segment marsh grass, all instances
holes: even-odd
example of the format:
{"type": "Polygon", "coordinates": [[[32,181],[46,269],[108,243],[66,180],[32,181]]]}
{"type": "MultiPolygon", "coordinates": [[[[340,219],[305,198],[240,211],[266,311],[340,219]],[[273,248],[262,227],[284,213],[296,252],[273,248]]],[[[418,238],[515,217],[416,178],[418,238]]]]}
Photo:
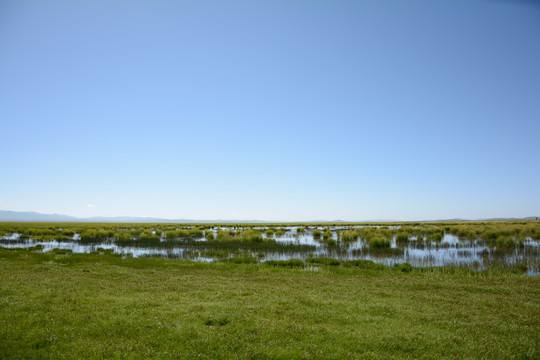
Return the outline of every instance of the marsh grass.
{"type": "MultiPolygon", "coordinates": [[[[192,239],[198,239],[203,238],[203,231],[199,229],[181,229],[179,230],[169,231],[165,232],[165,237],[166,235],[167,240],[192,239]]],[[[158,229],[155,234],[158,238],[160,238],[160,234],[158,234],[158,229]]]]}
{"type": "Polygon", "coordinates": [[[332,239],[332,234],[331,230],[327,228],[323,233],[322,236],[323,240],[327,241],[331,239],[332,239]]]}
{"type": "Polygon", "coordinates": [[[345,242],[348,242],[355,241],[358,239],[359,235],[359,233],[353,230],[346,230],[341,232],[341,240],[345,242]]]}
{"type": "Polygon", "coordinates": [[[390,240],[382,237],[380,236],[374,236],[368,240],[369,248],[372,249],[386,249],[390,248],[391,244],[390,240]]]}
{"type": "Polygon", "coordinates": [[[396,243],[401,244],[407,244],[409,241],[409,236],[407,233],[403,232],[399,232],[396,236],[396,243]]]}
{"type": "Polygon", "coordinates": [[[198,256],[208,258],[226,258],[230,256],[231,254],[235,254],[229,251],[221,250],[205,250],[198,252],[198,256]]]}
{"type": "Polygon", "coordinates": [[[306,263],[309,264],[327,265],[332,266],[338,266],[342,264],[342,261],[341,261],[337,259],[325,257],[316,257],[314,258],[310,258],[306,259],[306,263]]]}
{"type": "Polygon", "coordinates": [[[263,263],[266,265],[276,267],[304,267],[304,264],[305,265],[303,261],[299,259],[291,259],[287,260],[270,260],[263,263]]]}
{"type": "Polygon", "coordinates": [[[274,240],[256,241],[246,241],[242,239],[231,239],[229,240],[199,241],[186,241],[182,243],[182,246],[190,248],[200,248],[218,250],[227,250],[232,251],[237,250],[270,251],[293,252],[293,251],[300,252],[310,252],[316,249],[315,245],[310,245],[290,243],[281,243],[274,240]]]}
{"type": "Polygon", "coordinates": [[[490,243],[495,245],[497,248],[512,249],[517,247],[521,249],[525,248],[524,247],[524,241],[520,239],[516,239],[509,236],[498,236],[496,239],[491,241],[490,243]]]}
{"type": "Polygon", "coordinates": [[[354,256],[361,256],[367,254],[381,256],[400,256],[404,254],[404,248],[400,248],[382,247],[381,248],[375,247],[370,247],[366,250],[367,249],[355,249],[350,252],[354,256]]]}
{"type": "MultiPolygon", "coordinates": [[[[279,253],[286,256],[306,258],[316,249],[328,254],[324,256],[341,259],[351,255],[355,257],[374,255],[381,257],[402,256],[405,248],[412,249],[436,250],[454,248],[458,251],[461,246],[487,246],[490,252],[480,255],[484,266],[502,266],[523,268],[523,264],[539,258],[536,243],[529,243],[529,239],[538,239],[540,232],[540,221],[509,221],[505,222],[426,223],[416,223],[312,224],[160,224],[30,223],[0,223],[0,234],[6,237],[0,241],[8,246],[17,246],[27,239],[48,242],[53,240],[85,244],[117,245],[122,248],[131,247],[142,249],[166,249],[168,257],[181,256],[171,249],[180,248],[187,259],[195,259],[199,257],[221,259],[228,257],[245,257],[246,252],[259,259],[263,259],[270,253],[279,253]],[[317,245],[300,245],[304,238],[298,235],[295,241],[284,241],[278,238],[290,230],[294,234],[302,234],[304,229],[308,229],[307,237],[313,232],[317,245]],[[457,235],[461,242],[457,246],[442,240],[445,235],[457,235]],[[392,237],[396,242],[397,248],[390,247],[392,237]],[[333,232],[338,232],[337,241],[333,236],[333,232]],[[365,246],[361,249],[354,249],[358,246],[365,246]],[[20,234],[18,239],[12,234],[20,234]],[[212,235],[217,230],[217,237],[212,235]],[[410,241],[416,237],[418,241],[410,241]],[[276,234],[277,241],[272,237],[276,234]]],[[[160,256],[164,251],[156,251],[154,256],[160,256]]],[[[538,268],[535,264],[530,271],[535,272],[538,268]]],[[[63,248],[70,244],[62,244],[63,248]]]]}
{"type": "Polygon", "coordinates": [[[286,231],[285,229],[278,228],[276,229],[275,230],[275,236],[280,237],[284,235],[286,231]]]}

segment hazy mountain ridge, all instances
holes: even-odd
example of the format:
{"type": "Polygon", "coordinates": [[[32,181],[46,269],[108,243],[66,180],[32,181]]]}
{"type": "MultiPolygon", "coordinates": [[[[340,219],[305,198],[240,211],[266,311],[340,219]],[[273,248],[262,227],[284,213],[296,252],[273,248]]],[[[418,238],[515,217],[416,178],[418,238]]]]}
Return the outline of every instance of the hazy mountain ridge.
{"type": "MultiPolygon", "coordinates": [[[[220,219],[206,220],[184,219],[172,219],[149,217],[131,217],[127,216],[107,217],[92,217],[82,218],[60,214],[44,214],[30,211],[26,212],[5,210],[0,210],[0,222],[92,222],[131,223],[284,223],[289,222],[320,223],[324,222],[337,223],[341,222],[345,223],[350,222],[401,222],[401,220],[384,219],[372,220],[358,220],[354,221],[338,220],[322,220],[300,221],[278,221],[256,220],[246,220],[238,219],[228,220],[220,219]]],[[[493,221],[516,220],[534,220],[540,218],[533,216],[522,218],[500,218],[478,219],[471,220],[469,219],[451,219],[429,220],[420,220],[417,222],[446,222],[469,221],[493,221]]]]}
{"type": "Polygon", "coordinates": [[[36,212],[24,212],[4,210],[0,210],[0,222],[20,221],[23,222],[108,222],[159,223],[191,223],[238,222],[264,222],[257,220],[224,220],[220,219],[212,220],[176,219],[172,219],[149,217],[131,217],[127,216],[107,217],[99,217],[101,216],[82,218],[60,214],[44,214],[36,212]]]}

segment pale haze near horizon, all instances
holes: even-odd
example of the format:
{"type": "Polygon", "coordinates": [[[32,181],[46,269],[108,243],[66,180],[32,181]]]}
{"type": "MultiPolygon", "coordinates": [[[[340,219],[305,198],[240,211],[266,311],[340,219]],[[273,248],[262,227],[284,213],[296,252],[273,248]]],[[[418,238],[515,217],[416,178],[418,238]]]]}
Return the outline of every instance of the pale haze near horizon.
{"type": "Polygon", "coordinates": [[[0,10],[0,209],[87,216],[143,216],[196,219],[251,219],[287,221],[396,219],[403,220],[539,216],[540,212],[540,147],[540,5],[525,1],[136,1],[69,2],[65,1],[1,1],[0,10]]]}

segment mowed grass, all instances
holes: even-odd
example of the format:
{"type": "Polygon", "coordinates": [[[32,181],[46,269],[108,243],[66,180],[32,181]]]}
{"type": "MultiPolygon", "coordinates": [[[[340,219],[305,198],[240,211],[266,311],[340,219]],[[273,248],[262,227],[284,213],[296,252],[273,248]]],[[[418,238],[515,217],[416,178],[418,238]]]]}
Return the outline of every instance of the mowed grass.
{"type": "Polygon", "coordinates": [[[110,254],[59,254],[1,249],[0,256],[0,359],[37,358],[49,359],[72,358],[204,358],[378,358],[382,359],[425,358],[540,358],[540,280],[506,272],[477,273],[460,269],[428,269],[403,272],[387,268],[361,269],[322,266],[318,269],[277,267],[260,264],[198,263],[158,259],[126,259],[110,254]]]}

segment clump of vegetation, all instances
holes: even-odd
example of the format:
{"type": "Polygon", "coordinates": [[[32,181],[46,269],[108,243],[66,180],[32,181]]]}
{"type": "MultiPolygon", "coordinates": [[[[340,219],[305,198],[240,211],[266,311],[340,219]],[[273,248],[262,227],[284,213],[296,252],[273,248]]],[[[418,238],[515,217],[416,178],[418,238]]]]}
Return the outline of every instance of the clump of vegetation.
{"type": "MultiPolygon", "coordinates": [[[[262,235],[262,231],[252,229],[248,229],[243,231],[239,230],[240,231],[230,230],[217,230],[217,240],[229,240],[246,241],[255,242],[259,243],[264,241],[262,235]]],[[[266,239],[269,241],[274,241],[271,239],[266,239]]]]}
{"type": "MultiPolygon", "coordinates": [[[[202,238],[203,236],[203,231],[199,229],[178,229],[180,230],[171,231],[167,231],[165,234],[167,240],[189,239],[195,239],[202,238]]],[[[158,233],[156,231],[155,236],[159,238],[160,237],[158,233]]]]}
{"type": "Polygon", "coordinates": [[[236,231],[232,229],[218,229],[216,239],[219,240],[227,239],[231,239],[236,237],[236,231]]]}
{"type": "Polygon", "coordinates": [[[321,238],[321,234],[322,234],[321,230],[316,229],[313,231],[313,235],[314,239],[319,239],[321,238]]]}
{"type": "Polygon", "coordinates": [[[326,265],[333,266],[337,266],[341,265],[342,262],[340,260],[331,258],[323,257],[316,257],[314,258],[310,258],[306,259],[306,263],[311,264],[326,265]]]}
{"type": "Polygon", "coordinates": [[[270,260],[263,263],[270,266],[279,267],[304,267],[304,263],[302,260],[296,259],[291,259],[287,260],[270,260]]]}
{"type": "Polygon", "coordinates": [[[332,232],[327,228],[322,235],[323,239],[323,240],[328,241],[326,240],[332,239],[332,232]]]}
{"type": "Polygon", "coordinates": [[[409,242],[409,237],[407,233],[403,232],[399,232],[396,237],[396,243],[401,244],[405,244],[409,242]]]}
{"type": "Polygon", "coordinates": [[[327,246],[332,246],[330,247],[338,245],[337,241],[331,238],[329,238],[325,240],[325,242],[327,246]]]}
{"type": "Polygon", "coordinates": [[[56,248],[51,250],[50,249],[50,253],[57,255],[70,255],[74,252],[72,250],[68,249],[60,249],[56,248]]]}
{"type": "Polygon", "coordinates": [[[356,231],[348,230],[346,230],[341,233],[341,239],[342,241],[347,242],[354,241],[358,239],[359,235],[356,231]]]}
{"type": "Polygon", "coordinates": [[[198,256],[208,258],[226,258],[228,257],[230,253],[229,251],[219,250],[204,250],[206,251],[202,251],[198,252],[198,256]]]}
{"type": "Polygon", "coordinates": [[[439,232],[433,234],[428,238],[433,241],[438,242],[442,241],[443,237],[443,234],[439,232]]]}
{"type": "Polygon", "coordinates": [[[522,239],[510,238],[512,237],[506,236],[501,236],[496,238],[494,242],[496,247],[499,248],[506,249],[510,249],[518,247],[518,248],[523,249],[524,247],[524,243],[522,239]]]}
{"type": "Polygon", "coordinates": [[[280,237],[284,235],[286,231],[284,229],[280,228],[279,228],[275,230],[275,235],[278,237],[280,237]]]}
{"type": "Polygon", "coordinates": [[[86,229],[81,232],[80,237],[80,242],[85,243],[90,243],[109,242],[114,238],[115,232],[111,230],[99,229],[86,229]]]}
{"type": "Polygon", "coordinates": [[[377,264],[370,260],[350,260],[343,262],[343,267],[349,267],[365,269],[382,270],[386,269],[386,267],[385,266],[381,264],[377,264]]]}
{"type": "Polygon", "coordinates": [[[380,236],[374,236],[376,237],[372,237],[369,241],[369,245],[370,249],[383,249],[390,248],[391,244],[390,240],[387,239],[380,236]]]}
{"type": "Polygon", "coordinates": [[[252,230],[245,230],[239,234],[239,238],[247,241],[256,242],[263,242],[263,238],[261,233],[260,231],[252,230]]]}

